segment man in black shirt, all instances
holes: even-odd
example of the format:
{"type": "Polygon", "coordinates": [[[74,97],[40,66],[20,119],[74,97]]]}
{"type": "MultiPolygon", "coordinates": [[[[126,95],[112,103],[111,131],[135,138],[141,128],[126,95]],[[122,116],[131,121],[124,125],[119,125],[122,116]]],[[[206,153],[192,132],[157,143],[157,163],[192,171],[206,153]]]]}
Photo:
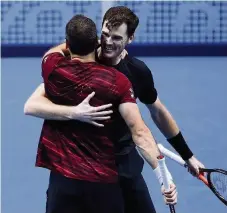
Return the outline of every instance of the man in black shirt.
{"type": "MultiPolygon", "coordinates": [[[[135,31],[139,22],[138,18],[128,7],[111,7],[105,14],[102,25],[101,47],[97,52],[97,59],[101,63],[114,67],[127,76],[132,83],[135,97],[147,106],[153,120],[157,126],[170,143],[183,158],[187,163],[193,175],[198,175],[200,167],[205,167],[195,157],[187,145],[174,119],[159,99],[154,84],[152,74],[150,70],[145,63],[124,53],[125,46],[133,41],[135,31]]],[[[152,202],[145,182],[141,174],[144,162],[138,153],[132,140],[130,133],[125,125],[127,134],[118,142],[116,153],[116,162],[117,162],[121,186],[124,197],[126,213],[156,213],[152,202]]],[[[38,89],[34,92],[25,105],[26,114],[47,119],[56,119],[60,120],[75,119],[98,126],[102,126],[100,120],[108,119],[110,112],[106,107],[100,108],[93,107],[89,105],[89,101],[92,97],[91,95],[79,105],[73,107],[56,105],[49,101],[45,96],[45,91],[43,85],[40,85],[38,89]]]]}

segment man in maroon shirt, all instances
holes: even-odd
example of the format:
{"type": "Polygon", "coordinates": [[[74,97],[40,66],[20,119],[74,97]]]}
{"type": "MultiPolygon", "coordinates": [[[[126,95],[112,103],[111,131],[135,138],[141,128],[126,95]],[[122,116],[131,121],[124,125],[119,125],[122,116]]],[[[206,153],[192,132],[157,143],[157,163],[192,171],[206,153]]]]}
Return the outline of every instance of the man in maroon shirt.
{"type": "MultiPolygon", "coordinates": [[[[81,15],[77,15],[72,18],[66,26],[66,43],[70,53],[70,57],[66,57],[62,51],[66,46],[63,44],[51,49],[44,55],[42,65],[42,74],[44,82],[46,95],[54,104],[63,104],[67,106],[79,105],[90,93],[95,92],[95,95],[90,104],[95,107],[107,104],[112,103],[113,114],[109,120],[104,120],[104,128],[99,128],[86,123],[74,120],[59,121],[55,120],[45,120],[42,129],[37,155],[36,166],[47,168],[51,171],[47,196],[47,200],[46,213],[73,213],[82,212],[87,213],[91,212],[104,213],[120,213],[124,211],[124,206],[121,191],[118,182],[118,176],[115,159],[115,144],[124,133],[124,120],[129,127],[136,145],[143,156],[154,170],[157,166],[157,156],[160,155],[155,142],[151,133],[144,123],[139,112],[134,96],[131,84],[124,75],[113,68],[107,67],[96,63],[95,58],[95,48],[97,44],[97,36],[96,27],[93,21],[86,17],[81,15]]],[[[169,198],[169,202],[176,203],[176,194],[175,187],[165,196],[169,198]]],[[[171,179],[170,173],[168,178],[171,179]]]]}

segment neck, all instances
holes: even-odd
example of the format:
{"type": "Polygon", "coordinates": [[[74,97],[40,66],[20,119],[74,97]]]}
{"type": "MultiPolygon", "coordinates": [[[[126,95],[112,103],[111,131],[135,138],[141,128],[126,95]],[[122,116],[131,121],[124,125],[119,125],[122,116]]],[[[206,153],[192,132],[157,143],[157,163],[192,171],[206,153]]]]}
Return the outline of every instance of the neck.
{"type": "Polygon", "coordinates": [[[74,54],[70,52],[71,58],[71,60],[76,59],[84,63],[89,62],[95,62],[95,52],[90,53],[87,55],[82,56],[80,55],[74,54]]]}

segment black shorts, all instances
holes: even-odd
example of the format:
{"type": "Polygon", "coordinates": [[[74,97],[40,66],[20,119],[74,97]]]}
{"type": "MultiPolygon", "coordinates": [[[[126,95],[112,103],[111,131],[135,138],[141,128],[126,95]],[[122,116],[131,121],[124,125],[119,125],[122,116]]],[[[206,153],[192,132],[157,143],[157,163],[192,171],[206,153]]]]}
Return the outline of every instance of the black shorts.
{"type": "Polygon", "coordinates": [[[143,174],[137,175],[139,176],[128,178],[124,177],[120,177],[120,184],[122,191],[124,201],[125,209],[125,213],[156,213],[154,206],[152,201],[146,184],[142,175],[143,174]]]}
{"type": "Polygon", "coordinates": [[[122,155],[118,155],[116,159],[119,175],[120,184],[122,191],[124,199],[125,211],[125,213],[154,213],[156,212],[148,190],[147,186],[141,173],[143,168],[144,162],[142,158],[139,154],[135,147],[131,149],[129,153],[122,155]]]}
{"type": "Polygon", "coordinates": [[[46,213],[124,213],[124,203],[120,187],[118,183],[100,183],[84,181],[80,180],[70,179],[58,174],[52,172],[50,173],[49,186],[47,192],[46,213]]]}

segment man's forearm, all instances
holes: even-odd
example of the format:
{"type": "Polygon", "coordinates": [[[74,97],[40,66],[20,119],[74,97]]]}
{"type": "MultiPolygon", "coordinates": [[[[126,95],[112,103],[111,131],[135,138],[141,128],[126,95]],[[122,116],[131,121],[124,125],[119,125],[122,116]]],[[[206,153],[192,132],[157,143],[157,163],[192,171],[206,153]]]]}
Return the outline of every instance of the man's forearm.
{"type": "Polygon", "coordinates": [[[137,147],[144,158],[149,164],[154,170],[158,165],[158,162],[157,157],[158,157],[160,153],[156,144],[155,140],[150,131],[143,121],[138,107],[137,104],[128,102],[129,103],[124,103],[119,106],[119,111],[126,123],[129,128],[132,135],[132,138],[137,147]]]}
{"type": "Polygon", "coordinates": [[[45,119],[52,120],[69,120],[70,118],[70,107],[67,106],[57,105],[51,102],[51,101],[44,97],[36,97],[38,98],[29,99],[25,105],[24,109],[24,113],[27,115],[29,115],[45,119]]]}
{"type": "Polygon", "coordinates": [[[192,152],[188,146],[176,123],[172,116],[163,104],[162,105],[159,99],[157,99],[157,101],[153,104],[149,106],[148,104],[149,111],[150,109],[151,116],[156,125],[167,139],[168,141],[173,147],[181,156],[184,160],[187,160],[193,156],[192,152]]]}
{"type": "Polygon", "coordinates": [[[66,42],[62,43],[56,46],[51,48],[44,54],[43,58],[49,54],[52,53],[58,52],[64,55],[65,56],[69,55],[70,53],[68,49],[66,47],[66,43],[64,43],[66,42]]]}
{"type": "Polygon", "coordinates": [[[139,151],[144,158],[149,164],[153,169],[157,168],[158,164],[157,158],[160,154],[160,153],[156,144],[155,140],[152,135],[149,129],[147,128],[143,128],[145,129],[142,129],[133,134],[132,135],[133,140],[138,148],[139,151]]]}
{"type": "Polygon", "coordinates": [[[66,57],[69,53],[69,49],[66,48],[66,42],[64,42],[55,47],[54,48],[60,49],[64,54],[66,57]]]}
{"type": "Polygon", "coordinates": [[[173,118],[169,111],[168,111],[164,105],[160,105],[160,107],[159,108],[153,107],[149,107],[149,108],[151,115],[152,119],[156,125],[162,133],[167,139],[175,136],[179,133],[179,129],[176,122],[173,118]]]}

